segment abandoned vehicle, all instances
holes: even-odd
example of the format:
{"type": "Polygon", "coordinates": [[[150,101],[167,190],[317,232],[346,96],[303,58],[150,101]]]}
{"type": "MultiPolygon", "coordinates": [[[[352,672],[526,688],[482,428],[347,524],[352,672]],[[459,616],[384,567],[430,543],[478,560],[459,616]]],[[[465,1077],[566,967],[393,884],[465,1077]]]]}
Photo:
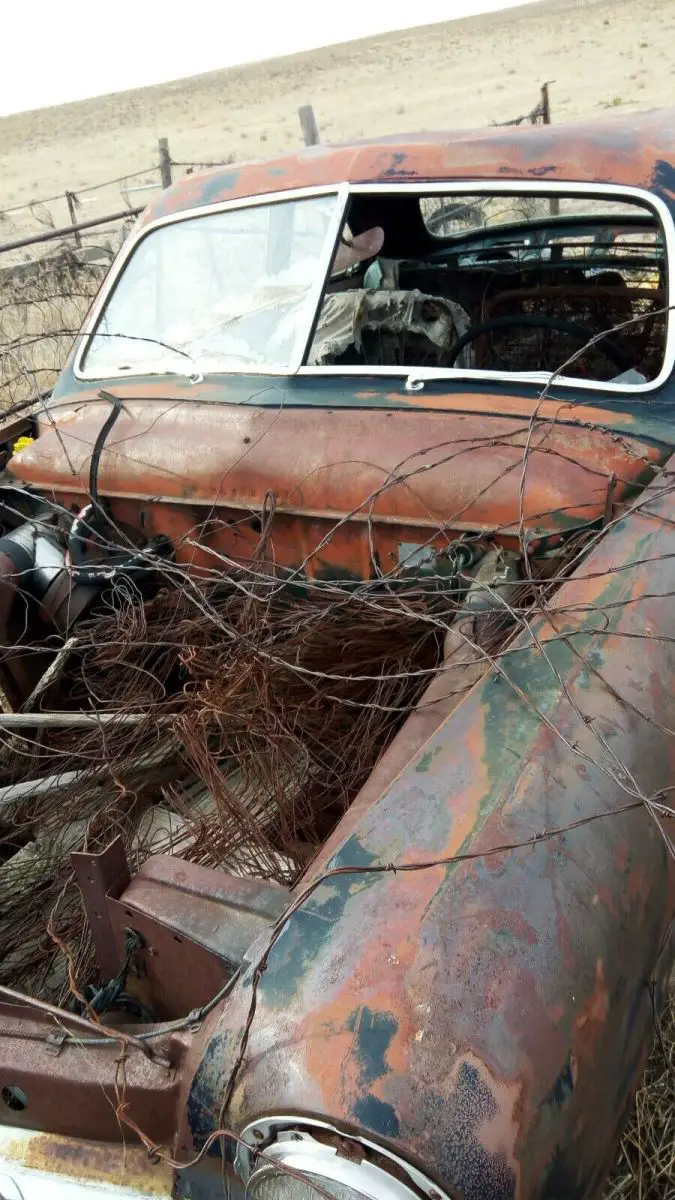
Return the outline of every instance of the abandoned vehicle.
{"type": "Polygon", "coordinates": [[[573,127],[494,129],[323,148],[183,179],[152,201],[112,266],[51,396],[7,415],[2,427],[0,867],[0,933],[15,910],[24,922],[0,965],[0,1196],[72,1198],[107,1183],[106,1196],[268,1200],[583,1200],[601,1195],[652,1039],[672,963],[671,793],[675,758],[675,336],[670,306],[675,244],[675,110],[573,127]]]}

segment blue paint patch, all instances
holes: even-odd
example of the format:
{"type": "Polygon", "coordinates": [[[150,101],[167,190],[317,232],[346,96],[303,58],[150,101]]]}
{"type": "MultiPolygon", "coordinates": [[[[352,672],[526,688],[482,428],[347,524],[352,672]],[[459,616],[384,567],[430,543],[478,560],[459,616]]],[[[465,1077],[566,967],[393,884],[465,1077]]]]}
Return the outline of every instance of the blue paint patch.
{"type": "MultiPolygon", "coordinates": [[[[352,835],[339,850],[330,862],[327,869],[350,866],[357,867],[373,866],[378,860],[376,855],[369,850],[361,843],[356,835],[352,835]]],[[[360,876],[361,882],[365,882],[368,876],[360,876]]]]}
{"type": "Polygon", "coordinates": [[[223,198],[223,194],[235,188],[239,180],[240,174],[239,169],[224,173],[218,173],[214,176],[205,176],[203,182],[203,189],[199,201],[199,205],[209,204],[223,198]]]}
{"type": "Polygon", "coordinates": [[[652,190],[666,198],[668,197],[675,198],[675,164],[667,162],[664,160],[658,160],[653,171],[651,184],[652,190]]]}
{"type": "Polygon", "coordinates": [[[367,1007],[362,1007],[353,1012],[347,1022],[346,1028],[355,1034],[354,1052],[358,1060],[360,1072],[359,1083],[363,1086],[368,1086],[388,1073],[390,1069],[386,1062],[386,1055],[392,1040],[398,1030],[398,1023],[391,1013],[376,1012],[367,1007]]]}
{"type": "MultiPolygon", "coordinates": [[[[335,935],[336,928],[355,889],[362,891],[379,883],[383,877],[375,874],[369,876],[345,874],[323,882],[300,909],[294,913],[271,951],[265,971],[260,980],[259,993],[270,1006],[278,1010],[288,1007],[292,1002],[301,983],[309,974],[322,951],[335,935]]],[[[356,837],[352,837],[329,864],[329,868],[339,866],[369,866],[376,858],[362,846],[356,837]]]]}
{"type": "Polygon", "coordinates": [[[552,1087],[542,1101],[542,1105],[552,1105],[559,1109],[565,1102],[573,1093],[574,1089],[574,1083],[571,1058],[568,1058],[558,1075],[552,1087]]]}
{"type": "Polygon", "coordinates": [[[425,773],[429,770],[434,759],[444,748],[439,744],[434,747],[429,748],[425,750],[417,761],[414,769],[416,773],[425,773]]]}
{"type": "Polygon", "coordinates": [[[592,1194],[585,1186],[580,1186],[578,1171],[574,1171],[560,1151],[557,1149],[547,1169],[540,1194],[542,1200],[559,1200],[592,1194]]]}
{"type": "Polygon", "coordinates": [[[392,154],[392,165],[383,172],[383,178],[415,178],[417,173],[414,169],[404,168],[402,164],[406,162],[408,155],[402,152],[392,154]]]}
{"type": "MultiPolygon", "coordinates": [[[[229,1051],[228,1045],[230,1038],[229,1032],[224,1035],[216,1034],[208,1043],[192,1082],[186,1105],[188,1125],[195,1146],[200,1150],[208,1138],[218,1127],[219,1096],[222,1090],[222,1082],[224,1077],[224,1065],[228,1063],[229,1051]]],[[[223,1156],[223,1149],[217,1139],[208,1153],[219,1158],[223,1156]]]]}
{"type": "Polygon", "coordinates": [[[351,1112],[357,1123],[382,1137],[395,1138],[400,1137],[400,1124],[395,1111],[391,1105],[372,1095],[367,1095],[356,1102],[351,1108],[351,1112]]]}
{"type": "MultiPolygon", "coordinates": [[[[438,1105],[443,1114],[443,1126],[448,1132],[443,1145],[442,1155],[443,1177],[451,1181],[463,1200],[514,1200],[516,1193],[516,1176],[503,1151],[490,1153],[481,1142],[482,1131],[498,1116],[499,1108],[489,1085],[475,1066],[463,1061],[459,1069],[454,1089],[450,1095],[438,1096],[438,1105]]],[[[570,1197],[572,1193],[561,1192],[557,1200],[570,1197]]]]}

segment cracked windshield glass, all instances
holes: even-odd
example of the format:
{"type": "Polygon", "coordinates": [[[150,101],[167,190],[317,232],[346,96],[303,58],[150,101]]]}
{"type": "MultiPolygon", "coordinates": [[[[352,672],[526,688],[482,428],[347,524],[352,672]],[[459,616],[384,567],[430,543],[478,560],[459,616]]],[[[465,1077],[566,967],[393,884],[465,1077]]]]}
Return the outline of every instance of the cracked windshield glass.
{"type": "Polygon", "coordinates": [[[230,210],[177,222],[155,229],[137,246],[108,301],[82,364],[87,375],[101,378],[124,374],[181,373],[254,369],[286,371],[300,360],[310,331],[316,304],[316,290],[327,264],[328,240],[338,200],[333,194],[230,210]]]}

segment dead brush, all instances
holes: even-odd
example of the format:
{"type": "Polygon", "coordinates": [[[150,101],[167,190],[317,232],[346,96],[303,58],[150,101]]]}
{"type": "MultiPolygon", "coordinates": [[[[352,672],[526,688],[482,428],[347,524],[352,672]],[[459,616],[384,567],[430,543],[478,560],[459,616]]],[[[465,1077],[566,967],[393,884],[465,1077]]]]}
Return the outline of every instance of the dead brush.
{"type": "Polygon", "coordinates": [[[35,396],[52,387],[107,269],[107,262],[99,264],[81,261],[71,252],[66,251],[52,257],[4,270],[0,275],[0,409],[35,396]]]}
{"type": "Polygon", "coordinates": [[[675,1195],[675,997],[672,992],[660,1018],[659,1029],[635,1101],[630,1120],[622,1138],[614,1167],[602,1200],[671,1200],[675,1195]]]}
{"type": "Polygon", "coordinates": [[[252,597],[227,584],[204,585],[195,597],[188,588],[166,590],[143,606],[136,595],[116,596],[113,610],[79,627],[79,646],[70,663],[67,707],[148,714],[140,726],[96,726],[85,733],[60,730],[35,738],[16,737],[0,762],[0,788],[24,780],[68,776],[68,784],[0,810],[0,858],[9,859],[0,870],[0,981],[52,999],[68,999],[63,974],[45,972],[46,959],[59,960],[40,935],[51,913],[60,939],[76,948],[77,963],[86,978],[94,967],[69,858],[72,849],[100,849],[121,833],[133,866],[161,847],[148,844],[147,813],[159,804],[176,815],[174,845],[165,847],[193,861],[293,883],[347,807],[427,682],[439,658],[441,643],[417,596],[408,596],[404,607],[393,606],[387,598],[309,594],[305,599],[252,597]]]}

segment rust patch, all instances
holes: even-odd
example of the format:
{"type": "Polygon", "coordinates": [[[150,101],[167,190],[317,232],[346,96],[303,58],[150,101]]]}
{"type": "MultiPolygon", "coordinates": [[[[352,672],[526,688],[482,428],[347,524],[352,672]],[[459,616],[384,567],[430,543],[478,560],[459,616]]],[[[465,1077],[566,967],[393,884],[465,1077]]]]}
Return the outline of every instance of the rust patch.
{"type": "Polygon", "coordinates": [[[162,1197],[171,1195],[173,1172],[166,1164],[151,1164],[144,1148],[80,1140],[55,1135],[37,1134],[29,1140],[17,1140],[9,1143],[4,1152],[9,1159],[27,1168],[85,1181],[115,1184],[143,1191],[151,1195],[162,1197]]]}
{"type": "Polygon", "coordinates": [[[590,1033],[592,1025],[602,1025],[606,1020],[609,1009],[609,998],[602,959],[598,959],[596,965],[595,985],[576,1022],[576,1028],[579,1034],[583,1036],[590,1033]]]}

